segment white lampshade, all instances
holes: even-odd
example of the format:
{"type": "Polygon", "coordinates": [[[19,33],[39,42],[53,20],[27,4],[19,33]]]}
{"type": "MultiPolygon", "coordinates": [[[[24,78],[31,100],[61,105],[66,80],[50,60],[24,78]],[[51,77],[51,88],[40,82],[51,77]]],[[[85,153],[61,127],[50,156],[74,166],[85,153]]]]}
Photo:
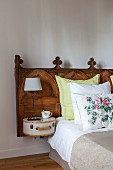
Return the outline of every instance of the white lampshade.
{"type": "Polygon", "coordinates": [[[41,78],[26,78],[25,82],[24,91],[37,91],[42,90],[40,79],[41,78]]]}

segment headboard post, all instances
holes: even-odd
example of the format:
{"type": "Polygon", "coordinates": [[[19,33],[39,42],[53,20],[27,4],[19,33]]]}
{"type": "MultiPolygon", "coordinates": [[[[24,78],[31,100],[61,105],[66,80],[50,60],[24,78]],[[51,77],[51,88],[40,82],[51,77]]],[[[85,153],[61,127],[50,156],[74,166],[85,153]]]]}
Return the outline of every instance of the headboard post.
{"type": "Polygon", "coordinates": [[[20,57],[19,55],[15,55],[15,77],[16,91],[16,107],[17,121],[17,134],[18,138],[20,135],[20,131],[19,128],[20,130],[19,125],[20,120],[18,119],[21,117],[18,116],[19,112],[19,87],[20,83],[19,85],[20,80],[19,82],[20,72],[20,68],[21,66],[19,65],[23,63],[23,61],[20,57]]]}

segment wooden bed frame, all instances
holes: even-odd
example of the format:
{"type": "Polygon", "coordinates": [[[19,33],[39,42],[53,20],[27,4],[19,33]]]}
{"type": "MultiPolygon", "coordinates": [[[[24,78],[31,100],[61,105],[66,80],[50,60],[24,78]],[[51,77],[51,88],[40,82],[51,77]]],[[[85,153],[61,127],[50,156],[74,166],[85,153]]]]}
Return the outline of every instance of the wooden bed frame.
{"type": "MultiPolygon", "coordinates": [[[[19,55],[15,55],[15,71],[16,91],[16,103],[17,123],[17,136],[19,137],[24,136],[23,133],[23,118],[27,117],[31,117],[32,113],[32,97],[31,92],[28,92],[24,91],[24,88],[25,78],[30,77],[40,77],[41,81],[42,89],[44,90],[36,92],[35,93],[34,100],[34,104],[35,116],[41,116],[41,112],[43,109],[46,110],[50,110],[53,114],[54,117],[58,117],[61,116],[61,110],[59,98],[59,92],[57,84],[55,79],[55,75],[58,75],[65,78],[69,79],[78,80],[80,79],[85,80],[91,78],[97,74],[101,74],[100,83],[102,83],[107,81],[111,82],[110,77],[113,73],[113,69],[96,69],[95,67],[96,63],[94,60],[94,58],[90,58],[90,61],[88,61],[89,68],[87,69],[66,68],[62,68],[61,66],[62,62],[60,59],[60,57],[56,57],[53,63],[56,66],[53,68],[24,68],[21,66],[23,62],[19,55]]],[[[113,87],[111,83],[111,88],[111,89],[113,93],[113,87]]]]}

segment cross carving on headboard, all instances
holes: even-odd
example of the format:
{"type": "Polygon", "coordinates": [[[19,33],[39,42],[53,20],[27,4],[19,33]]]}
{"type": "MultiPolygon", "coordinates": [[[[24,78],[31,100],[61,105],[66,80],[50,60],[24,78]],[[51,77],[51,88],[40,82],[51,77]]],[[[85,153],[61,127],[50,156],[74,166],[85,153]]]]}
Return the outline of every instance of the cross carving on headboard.
{"type": "Polygon", "coordinates": [[[97,69],[94,67],[96,64],[96,60],[95,62],[94,58],[90,58],[90,61],[88,61],[88,65],[90,65],[89,69],[97,69]]]}
{"type": "Polygon", "coordinates": [[[57,56],[53,62],[54,65],[57,65],[53,68],[58,69],[62,68],[59,66],[62,64],[62,60],[61,62],[60,57],[57,56]]]}

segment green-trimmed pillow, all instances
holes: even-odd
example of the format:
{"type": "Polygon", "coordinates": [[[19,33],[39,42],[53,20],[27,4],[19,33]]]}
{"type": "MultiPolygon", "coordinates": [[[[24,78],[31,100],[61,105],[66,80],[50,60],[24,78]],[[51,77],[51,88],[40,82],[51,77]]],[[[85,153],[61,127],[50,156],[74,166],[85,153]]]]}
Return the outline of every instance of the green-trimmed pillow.
{"type": "Polygon", "coordinates": [[[71,82],[75,82],[83,84],[99,84],[100,80],[100,74],[97,74],[97,75],[90,79],[86,80],[74,80],[63,78],[59,76],[55,76],[56,78],[57,83],[58,85],[60,96],[61,112],[62,116],[66,119],[69,120],[73,120],[74,118],[74,113],[72,104],[70,91],[68,85],[67,87],[67,83],[71,82]]]}

